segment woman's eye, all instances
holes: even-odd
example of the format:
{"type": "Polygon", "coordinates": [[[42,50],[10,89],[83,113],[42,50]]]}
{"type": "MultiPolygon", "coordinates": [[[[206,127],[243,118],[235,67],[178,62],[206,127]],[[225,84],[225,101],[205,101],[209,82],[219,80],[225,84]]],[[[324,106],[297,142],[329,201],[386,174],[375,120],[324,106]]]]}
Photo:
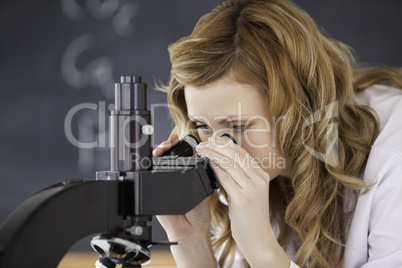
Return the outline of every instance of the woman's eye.
{"type": "Polygon", "coordinates": [[[249,126],[250,125],[232,125],[231,128],[236,129],[234,130],[240,132],[246,130],[249,126]]]}
{"type": "Polygon", "coordinates": [[[207,125],[198,125],[194,127],[198,130],[199,129],[203,131],[209,131],[210,129],[211,128],[207,125]]]}

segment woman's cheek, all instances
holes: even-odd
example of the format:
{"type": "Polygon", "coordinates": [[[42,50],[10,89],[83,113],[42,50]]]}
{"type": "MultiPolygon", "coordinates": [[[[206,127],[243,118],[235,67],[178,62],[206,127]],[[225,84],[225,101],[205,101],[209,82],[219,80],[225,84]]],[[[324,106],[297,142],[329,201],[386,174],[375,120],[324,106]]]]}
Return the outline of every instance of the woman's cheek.
{"type": "Polygon", "coordinates": [[[262,155],[269,150],[269,138],[268,133],[262,132],[254,132],[250,130],[251,131],[245,131],[243,135],[242,136],[242,142],[241,146],[251,155],[255,156],[262,155]]]}
{"type": "Polygon", "coordinates": [[[284,164],[284,159],[281,155],[277,149],[271,142],[270,138],[269,133],[263,132],[258,133],[254,132],[255,133],[250,133],[246,136],[242,138],[244,138],[242,145],[241,145],[250,155],[252,163],[250,165],[258,166],[262,168],[269,174],[271,178],[277,177],[281,172],[281,168],[284,164]]]}

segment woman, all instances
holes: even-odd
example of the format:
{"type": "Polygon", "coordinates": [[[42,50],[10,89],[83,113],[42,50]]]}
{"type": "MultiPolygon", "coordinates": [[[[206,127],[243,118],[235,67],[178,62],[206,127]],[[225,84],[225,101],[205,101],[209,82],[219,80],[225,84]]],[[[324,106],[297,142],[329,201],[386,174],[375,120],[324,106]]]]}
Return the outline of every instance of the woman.
{"type": "Polygon", "coordinates": [[[253,267],[396,267],[402,263],[402,205],[402,144],[401,139],[402,91],[393,86],[402,87],[402,74],[400,70],[382,67],[368,70],[357,70],[349,48],[338,41],[325,37],[307,14],[290,3],[278,0],[228,0],[201,18],[190,36],[181,39],[169,48],[172,66],[168,95],[171,112],[176,124],[175,133],[154,151],[154,157],[163,154],[178,137],[190,133],[197,135],[202,142],[197,148],[198,155],[210,158],[222,187],[220,191],[185,215],[158,217],[170,240],[178,242],[178,246],[171,246],[172,253],[179,267],[240,267],[241,263],[253,267]],[[219,136],[228,131],[237,141],[237,145],[219,136]]]}

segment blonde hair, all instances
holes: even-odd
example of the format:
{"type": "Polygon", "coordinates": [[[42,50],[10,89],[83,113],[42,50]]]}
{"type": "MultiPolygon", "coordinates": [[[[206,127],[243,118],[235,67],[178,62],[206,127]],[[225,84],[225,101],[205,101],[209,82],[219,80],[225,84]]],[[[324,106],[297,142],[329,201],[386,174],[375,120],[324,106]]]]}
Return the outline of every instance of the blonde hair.
{"type": "MultiPolygon", "coordinates": [[[[293,231],[300,244],[294,260],[302,267],[338,267],[342,261],[346,236],[344,210],[345,189],[356,191],[369,188],[359,177],[364,170],[371,147],[379,131],[378,121],[370,108],[356,104],[355,93],[375,83],[384,82],[402,86],[401,71],[384,67],[357,71],[350,48],[335,40],[325,37],[306,13],[289,2],[277,0],[228,0],[201,18],[190,35],[181,39],[169,47],[172,66],[168,94],[170,110],[180,136],[193,131],[187,115],[187,109],[184,97],[184,85],[203,86],[231,73],[238,82],[255,85],[266,98],[271,117],[284,118],[277,127],[277,143],[280,150],[289,161],[292,168],[292,176],[284,189],[273,179],[270,188],[270,209],[273,219],[280,227],[279,241],[285,250],[290,236],[293,231]],[[314,154],[306,150],[306,146],[317,152],[327,152],[314,154]],[[320,119],[306,126],[312,117],[320,119]]],[[[221,250],[220,265],[231,265],[236,245],[231,235],[227,206],[221,204],[216,195],[211,198],[212,226],[214,235],[213,244],[215,250],[221,250]]]]}

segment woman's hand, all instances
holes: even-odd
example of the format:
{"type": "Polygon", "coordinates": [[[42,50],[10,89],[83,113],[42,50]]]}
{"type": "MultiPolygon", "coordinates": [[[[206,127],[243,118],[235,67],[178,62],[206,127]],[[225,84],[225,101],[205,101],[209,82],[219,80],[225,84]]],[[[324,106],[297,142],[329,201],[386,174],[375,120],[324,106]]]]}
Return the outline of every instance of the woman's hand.
{"type": "MultiPolygon", "coordinates": [[[[157,216],[158,220],[166,232],[170,242],[178,242],[178,245],[171,246],[171,250],[178,267],[216,267],[216,262],[211,245],[210,230],[211,218],[209,204],[209,198],[207,198],[190,211],[184,215],[169,215],[157,216]]],[[[167,141],[160,144],[153,152],[153,156],[159,156],[171,148],[173,142],[177,141],[179,136],[172,134],[167,141]]]]}
{"type": "Polygon", "coordinates": [[[290,261],[285,253],[278,243],[271,227],[269,213],[269,184],[271,179],[268,173],[263,170],[256,159],[253,159],[243,148],[224,138],[211,139],[207,142],[200,143],[197,147],[197,153],[210,159],[220,183],[227,193],[232,235],[237,245],[244,256],[252,267],[289,267],[290,261]]]}
{"type": "MultiPolygon", "coordinates": [[[[211,218],[208,199],[206,199],[197,206],[191,211],[184,215],[179,215],[157,216],[158,220],[166,231],[170,241],[178,242],[193,234],[196,232],[200,232],[210,234],[210,226],[211,218]]],[[[153,152],[153,156],[159,156],[171,148],[172,143],[179,139],[176,134],[172,134],[167,141],[160,144],[153,152]]]]}

